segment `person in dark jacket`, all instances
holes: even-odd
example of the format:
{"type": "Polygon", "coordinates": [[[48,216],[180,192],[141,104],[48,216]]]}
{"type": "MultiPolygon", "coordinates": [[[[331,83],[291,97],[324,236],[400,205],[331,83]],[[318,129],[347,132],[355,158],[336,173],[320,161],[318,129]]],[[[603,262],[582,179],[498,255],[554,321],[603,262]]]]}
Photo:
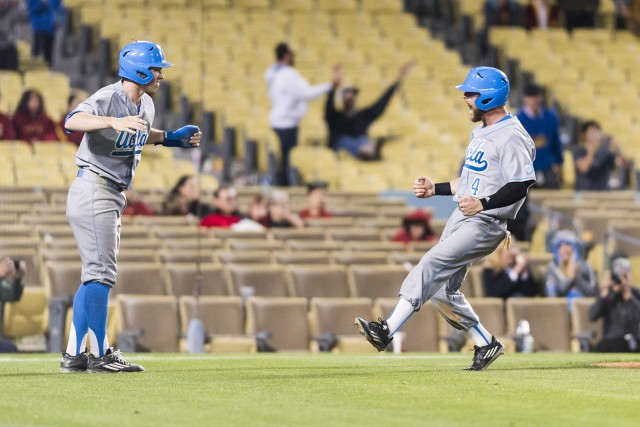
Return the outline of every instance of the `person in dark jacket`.
{"type": "Polygon", "coordinates": [[[334,102],[335,92],[335,87],[328,93],[325,108],[325,118],[329,131],[329,147],[336,151],[343,150],[358,158],[369,159],[379,157],[379,147],[367,135],[369,126],[379,117],[383,114],[389,102],[403,79],[410,70],[412,63],[406,63],[400,68],[397,79],[380,97],[375,103],[362,109],[357,109],[357,98],[360,90],[355,87],[346,87],[342,89],[341,94],[343,110],[337,110],[334,102]]]}
{"type": "Polygon", "coordinates": [[[53,61],[53,53],[55,38],[56,28],[58,24],[59,17],[62,16],[63,8],[61,0],[28,0],[27,4],[33,35],[32,55],[37,56],[42,55],[50,67],[53,61]]]}
{"type": "Polygon", "coordinates": [[[536,279],[530,266],[526,254],[521,253],[514,241],[509,247],[503,246],[499,248],[486,259],[482,274],[483,286],[486,297],[496,297],[506,299],[512,297],[531,297],[541,295],[541,288],[540,284],[536,279]]]}

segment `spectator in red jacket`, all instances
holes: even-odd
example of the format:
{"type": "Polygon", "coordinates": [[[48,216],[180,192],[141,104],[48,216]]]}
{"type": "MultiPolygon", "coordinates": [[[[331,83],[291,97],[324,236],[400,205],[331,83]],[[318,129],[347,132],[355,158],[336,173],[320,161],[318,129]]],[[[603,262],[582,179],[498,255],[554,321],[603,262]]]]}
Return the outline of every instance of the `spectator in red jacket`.
{"type": "Polygon", "coordinates": [[[144,199],[141,194],[132,188],[124,191],[126,198],[126,206],[123,215],[144,215],[151,216],[156,215],[155,209],[148,203],[144,199]]]}
{"type": "Polygon", "coordinates": [[[244,215],[239,212],[237,205],[237,192],[235,188],[227,185],[221,185],[214,193],[214,208],[212,212],[201,220],[200,225],[204,227],[221,227],[228,228],[244,219],[244,215]]]}
{"type": "Polygon", "coordinates": [[[35,141],[56,141],[57,137],[54,123],[45,112],[44,100],[40,92],[34,89],[28,89],[23,94],[19,102],[13,117],[13,123],[16,133],[17,138],[32,143],[35,141]]]}
{"type": "Polygon", "coordinates": [[[430,224],[431,216],[430,212],[421,210],[415,210],[404,217],[402,227],[393,238],[394,241],[409,243],[415,241],[434,241],[438,239],[433,230],[430,224]]]}
{"type": "Polygon", "coordinates": [[[332,212],[326,209],[326,194],[327,184],[323,182],[315,182],[307,185],[307,196],[306,207],[298,214],[302,219],[311,218],[325,218],[333,216],[332,212]]]}

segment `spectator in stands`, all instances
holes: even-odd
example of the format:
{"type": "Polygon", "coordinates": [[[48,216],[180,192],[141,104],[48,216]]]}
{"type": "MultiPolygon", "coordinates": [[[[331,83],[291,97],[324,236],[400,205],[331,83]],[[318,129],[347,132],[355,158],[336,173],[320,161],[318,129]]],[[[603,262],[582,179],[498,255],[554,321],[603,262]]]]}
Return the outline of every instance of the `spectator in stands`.
{"type": "Polygon", "coordinates": [[[485,23],[487,27],[496,26],[519,26],[521,23],[521,10],[518,1],[514,0],[487,0],[484,5],[485,23]]]}
{"type": "Polygon", "coordinates": [[[27,0],[27,3],[31,25],[33,32],[32,56],[36,57],[42,55],[50,67],[53,62],[53,53],[56,29],[63,12],[62,0],[27,0]]]}
{"type": "Polygon", "coordinates": [[[28,89],[23,94],[19,102],[12,119],[17,138],[32,143],[35,141],[57,141],[57,136],[55,130],[55,124],[46,113],[43,98],[40,92],[34,89],[28,89]]]}
{"type": "Polygon", "coordinates": [[[17,0],[0,0],[0,70],[7,70],[18,71],[18,54],[16,44],[17,32],[17,23],[20,16],[20,10],[19,12],[20,2],[17,0]]]}
{"type": "Polygon", "coordinates": [[[22,295],[24,288],[23,280],[26,272],[26,265],[25,261],[15,260],[9,257],[4,257],[0,262],[0,304],[4,302],[12,302],[19,301],[22,295]]]}
{"type": "Polygon", "coordinates": [[[300,228],[304,227],[304,221],[297,215],[291,211],[289,201],[289,196],[287,192],[282,190],[272,190],[271,194],[269,195],[267,207],[268,207],[268,212],[266,217],[261,222],[261,224],[268,228],[277,227],[293,227],[300,228]]]}
{"type": "Polygon", "coordinates": [[[632,268],[629,260],[626,256],[616,255],[611,261],[611,269],[603,274],[600,291],[597,300],[590,308],[589,317],[592,322],[603,318],[603,335],[595,350],[601,352],[640,352],[639,340],[640,342],[640,289],[631,285],[632,268]]]}
{"type": "Polygon", "coordinates": [[[567,31],[571,31],[575,28],[591,28],[595,27],[595,16],[600,4],[600,0],[556,0],[557,6],[562,13],[567,31]]]}
{"type": "Polygon", "coordinates": [[[326,200],[327,184],[324,182],[315,182],[307,185],[307,190],[306,207],[298,214],[302,219],[311,218],[325,218],[333,216],[332,212],[326,209],[326,200]]]}
{"type": "Polygon", "coordinates": [[[529,4],[523,9],[523,25],[527,30],[536,29],[545,29],[559,26],[560,24],[559,16],[557,7],[548,0],[529,0],[529,4]]]}
{"type": "Polygon", "coordinates": [[[625,29],[637,34],[640,27],[640,23],[638,19],[638,12],[640,8],[637,0],[614,0],[616,12],[616,29],[625,29]]]}
{"type": "Polygon", "coordinates": [[[214,202],[213,200],[214,209],[206,216],[201,220],[200,225],[204,227],[221,227],[228,228],[244,219],[244,215],[239,212],[237,205],[237,191],[234,187],[226,185],[222,185],[214,191],[214,202]]]}
{"type": "Polygon", "coordinates": [[[147,203],[139,192],[132,188],[131,189],[125,190],[124,194],[126,198],[126,206],[124,210],[123,215],[142,215],[151,216],[156,215],[155,209],[148,203],[147,203]]]}
{"type": "MultiPolygon", "coordinates": [[[[13,123],[10,117],[4,114],[0,113],[0,140],[12,140],[16,139],[16,135],[13,123]]],[[[0,92],[0,96],[2,95],[0,92]]]]}
{"type": "Polygon", "coordinates": [[[64,131],[65,127],[64,126],[66,118],[69,113],[73,112],[76,108],[83,100],[79,94],[74,92],[68,97],[67,102],[68,106],[67,111],[68,112],[63,115],[56,128],[56,132],[59,140],[72,142],[79,146],[84,136],[84,132],[74,132],[68,133],[64,131]]]}
{"type": "Polygon", "coordinates": [[[306,115],[307,111],[306,103],[321,96],[326,93],[333,87],[337,87],[340,83],[342,76],[342,71],[340,67],[334,67],[331,83],[311,85],[294,69],[295,59],[295,51],[286,43],[280,43],[275,47],[276,64],[272,65],[265,73],[264,77],[267,83],[269,95],[271,102],[271,110],[269,116],[270,125],[279,138],[281,153],[281,162],[278,179],[278,183],[282,185],[289,185],[289,161],[291,149],[297,145],[298,139],[298,128],[300,120],[306,115]]]}
{"type": "Polygon", "coordinates": [[[557,296],[570,298],[584,296],[595,296],[597,292],[597,283],[595,271],[589,263],[581,257],[581,248],[578,240],[575,234],[569,230],[559,230],[554,235],[552,241],[552,248],[553,260],[548,263],[546,274],[546,295],[551,297],[557,296]]]}
{"type": "Polygon", "coordinates": [[[212,209],[208,204],[201,202],[201,197],[198,176],[188,175],[183,175],[176,183],[165,199],[162,206],[162,213],[165,215],[185,215],[203,218],[209,214],[212,209]]]}
{"type": "Polygon", "coordinates": [[[409,62],[401,66],[395,82],[389,86],[376,102],[362,109],[357,108],[359,89],[355,87],[344,87],[341,92],[342,110],[337,110],[334,103],[336,85],[329,91],[325,105],[325,118],[329,131],[329,147],[336,151],[344,150],[356,158],[369,159],[378,159],[382,141],[372,141],[367,135],[369,126],[379,117],[383,114],[389,102],[413,64],[409,62]]]}
{"type": "Polygon", "coordinates": [[[415,241],[436,241],[438,238],[432,228],[430,222],[432,217],[430,212],[419,209],[406,215],[403,219],[401,228],[393,238],[393,241],[408,243],[415,241]]]}
{"type": "Polygon", "coordinates": [[[261,193],[252,197],[247,210],[247,217],[252,220],[258,223],[262,223],[264,221],[268,214],[267,200],[261,193]]]}
{"type": "Polygon", "coordinates": [[[541,87],[532,83],[524,88],[523,97],[523,105],[517,117],[534,141],[536,148],[536,156],[534,162],[534,168],[536,172],[536,188],[559,188],[562,180],[561,169],[563,161],[562,146],[560,138],[558,115],[543,105],[543,91],[541,87]]]}
{"type": "Polygon", "coordinates": [[[603,191],[618,188],[626,185],[627,165],[628,161],[621,153],[616,141],[612,138],[603,135],[600,125],[595,121],[587,121],[581,127],[581,146],[576,149],[574,155],[576,173],[575,190],[599,190],[603,191]],[[618,173],[612,176],[612,172],[617,171],[618,173]]]}
{"type": "Polygon", "coordinates": [[[486,297],[496,297],[505,299],[513,297],[530,297],[542,295],[540,283],[536,279],[530,266],[527,255],[521,252],[513,238],[510,246],[502,245],[486,258],[482,273],[483,286],[486,297]]]}

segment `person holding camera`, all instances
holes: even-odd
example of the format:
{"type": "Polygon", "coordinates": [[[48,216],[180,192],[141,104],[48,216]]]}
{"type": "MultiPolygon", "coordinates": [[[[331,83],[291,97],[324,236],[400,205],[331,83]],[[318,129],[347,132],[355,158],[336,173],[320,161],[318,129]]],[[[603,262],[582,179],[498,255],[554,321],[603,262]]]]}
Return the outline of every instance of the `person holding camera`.
{"type": "Polygon", "coordinates": [[[591,322],[603,318],[603,335],[595,350],[599,352],[636,352],[640,351],[638,343],[640,336],[640,289],[631,285],[631,264],[628,258],[624,256],[618,256],[611,259],[611,270],[604,272],[600,289],[600,293],[595,303],[590,307],[589,316],[591,322]]]}
{"type": "Polygon", "coordinates": [[[6,257],[0,261],[0,303],[7,302],[12,302],[19,301],[22,295],[24,288],[24,284],[23,279],[26,272],[26,263],[23,261],[15,260],[9,257],[6,257]]]}

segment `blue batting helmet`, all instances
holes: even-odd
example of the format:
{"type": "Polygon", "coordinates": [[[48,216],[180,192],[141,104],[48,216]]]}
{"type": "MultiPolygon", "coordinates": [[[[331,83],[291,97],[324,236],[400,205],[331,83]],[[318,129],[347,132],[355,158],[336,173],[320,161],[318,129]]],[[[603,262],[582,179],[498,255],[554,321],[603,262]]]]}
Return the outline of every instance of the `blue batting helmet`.
{"type": "Polygon", "coordinates": [[[457,89],[465,92],[480,93],[475,102],[476,107],[482,111],[487,111],[493,108],[505,105],[507,102],[510,89],[510,84],[508,78],[503,72],[498,69],[490,67],[476,67],[471,70],[467,76],[463,84],[456,86],[457,89]]]}
{"type": "Polygon", "coordinates": [[[139,84],[144,85],[153,81],[153,76],[149,69],[152,68],[165,68],[174,65],[166,60],[162,49],[158,44],[147,41],[136,41],[125,46],[121,51],[119,55],[119,76],[127,79],[139,84]]]}

